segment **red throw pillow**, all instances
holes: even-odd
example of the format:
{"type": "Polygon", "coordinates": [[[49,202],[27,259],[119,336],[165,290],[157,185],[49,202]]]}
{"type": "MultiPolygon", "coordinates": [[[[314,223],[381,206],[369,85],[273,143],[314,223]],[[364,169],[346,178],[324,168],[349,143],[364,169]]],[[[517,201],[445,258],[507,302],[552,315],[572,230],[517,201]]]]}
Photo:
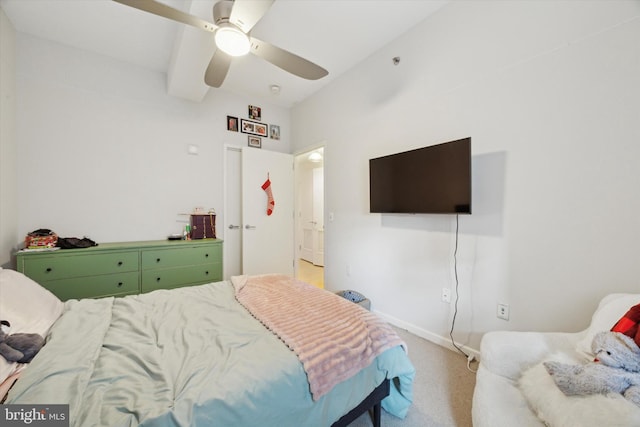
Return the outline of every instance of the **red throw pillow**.
{"type": "Polygon", "coordinates": [[[619,332],[632,338],[640,348],[640,304],[639,304],[632,307],[613,327],[611,331],[615,332],[619,332]]]}

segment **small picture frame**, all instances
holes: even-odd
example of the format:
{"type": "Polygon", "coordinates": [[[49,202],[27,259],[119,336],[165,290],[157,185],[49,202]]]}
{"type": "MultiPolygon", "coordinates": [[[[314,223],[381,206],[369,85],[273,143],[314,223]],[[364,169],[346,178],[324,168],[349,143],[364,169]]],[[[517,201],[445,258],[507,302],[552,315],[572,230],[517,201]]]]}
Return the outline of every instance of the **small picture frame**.
{"type": "Polygon", "coordinates": [[[230,131],[234,132],[238,132],[238,118],[236,117],[231,116],[227,116],[227,130],[230,131]]]}
{"type": "Polygon", "coordinates": [[[261,123],[243,119],[241,119],[240,127],[242,133],[264,137],[268,137],[268,125],[261,123]]]}
{"type": "Polygon", "coordinates": [[[248,115],[250,119],[260,121],[261,119],[261,108],[256,106],[250,105],[248,107],[248,115]]]}
{"type": "Polygon", "coordinates": [[[280,126],[278,125],[269,125],[270,134],[270,138],[276,140],[280,140],[280,126]]]}
{"type": "Polygon", "coordinates": [[[252,136],[248,136],[248,146],[256,148],[261,148],[261,139],[260,137],[252,136]]]}

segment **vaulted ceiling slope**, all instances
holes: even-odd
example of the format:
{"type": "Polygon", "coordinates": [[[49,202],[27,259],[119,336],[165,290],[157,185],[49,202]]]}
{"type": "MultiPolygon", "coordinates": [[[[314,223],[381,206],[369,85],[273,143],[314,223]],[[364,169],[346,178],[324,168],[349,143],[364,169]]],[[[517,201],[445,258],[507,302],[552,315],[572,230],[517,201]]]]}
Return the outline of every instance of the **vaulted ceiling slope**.
{"type": "MultiPolygon", "coordinates": [[[[325,68],[330,74],[319,80],[306,80],[288,73],[257,57],[250,55],[234,59],[224,82],[219,89],[211,88],[204,83],[204,73],[216,48],[211,33],[132,8],[110,0],[0,0],[0,4],[17,31],[100,54],[167,74],[167,90],[170,95],[198,102],[210,91],[223,90],[254,98],[266,99],[283,107],[290,107],[303,100],[444,6],[449,0],[277,0],[252,30],[252,35],[305,58],[325,68]],[[280,94],[272,94],[270,85],[278,85],[281,89],[280,94]]],[[[160,0],[167,5],[211,22],[214,0],[160,0]]]]}

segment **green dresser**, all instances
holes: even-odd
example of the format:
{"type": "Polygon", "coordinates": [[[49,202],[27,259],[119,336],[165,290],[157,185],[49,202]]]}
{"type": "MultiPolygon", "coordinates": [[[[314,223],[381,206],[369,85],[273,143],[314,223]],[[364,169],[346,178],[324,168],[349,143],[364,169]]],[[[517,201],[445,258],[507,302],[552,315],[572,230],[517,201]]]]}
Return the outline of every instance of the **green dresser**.
{"type": "Polygon", "coordinates": [[[35,252],[26,251],[17,253],[17,269],[51,291],[62,300],[111,296],[121,296],[148,292],[158,289],[166,289],[208,283],[222,280],[222,239],[204,239],[188,241],[154,241],[111,243],[103,243],[98,246],[84,249],[69,249],[53,251],[35,252]]]}

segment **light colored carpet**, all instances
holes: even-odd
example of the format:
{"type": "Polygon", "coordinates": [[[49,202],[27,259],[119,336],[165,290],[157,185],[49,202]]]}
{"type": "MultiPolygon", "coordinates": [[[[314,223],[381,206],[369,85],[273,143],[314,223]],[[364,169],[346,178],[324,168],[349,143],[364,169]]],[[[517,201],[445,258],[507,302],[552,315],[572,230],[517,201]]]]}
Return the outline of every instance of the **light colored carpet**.
{"type": "MultiPolygon", "coordinates": [[[[410,359],[416,369],[416,377],[414,383],[414,400],[406,418],[402,420],[391,415],[382,410],[382,418],[381,423],[383,427],[471,427],[471,404],[473,392],[475,385],[475,374],[467,369],[467,361],[464,356],[414,335],[404,330],[394,327],[403,340],[407,343],[410,359]]],[[[369,414],[363,414],[348,427],[371,427],[372,423],[369,414]]],[[[475,361],[470,367],[475,371],[478,367],[475,361]]]]}

